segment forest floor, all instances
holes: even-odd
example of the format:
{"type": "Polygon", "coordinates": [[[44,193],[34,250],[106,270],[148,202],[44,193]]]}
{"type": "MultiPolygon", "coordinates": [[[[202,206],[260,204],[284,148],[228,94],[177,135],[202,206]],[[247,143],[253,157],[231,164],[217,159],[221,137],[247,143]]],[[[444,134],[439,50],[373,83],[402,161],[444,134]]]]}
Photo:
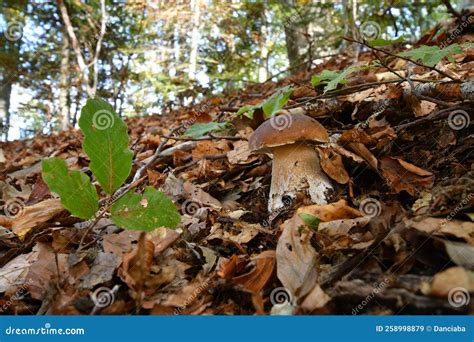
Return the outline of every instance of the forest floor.
{"type": "MultiPolygon", "coordinates": [[[[474,303],[468,299],[474,290],[474,171],[472,117],[472,94],[466,99],[474,65],[474,53],[472,49],[453,56],[455,63],[444,59],[433,68],[417,65],[400,58],[390,59],[385,65],[352,74],[344,85],[326,93],[310,84],[310,77],[325,70],[342,70],[353,64],[353,59],[343,54],[327,59],[321,64],[276,83],[269,82],[207,99],[200,104],[166,114],[126,119],[135,162],[129,182],[137,170],[151,160],[160,145],[160,154],[134,186],[138,191],[147,185],[160,189],[173,199],[183,216],[177,230],[158,229],[141,239],[139,232],[120,229],[104,216],[92,230],[86,228],[91,224],[72,217],[41,179],[41,159],[52,156],[64,159],[70,167],[88,172],[88,159],[81,146],[82,133],[75,129],[27,140],[2,143],[0,184],[4,215],[0,219],[0,310],[6,314],[210,314],[214,315],[295,314],[474,314],[474,303]],[[264,120],[259,109],[252,119],[235,115],[241,106],[258,104],[285,85],[293,85],[294,90],[285,108],[290,113],[296,110],[317,119],[330,133],[331,143],[317,146],[322,168],[334,184],[334,198],[329,205],[314,205],[304,197],[289,201],[282,209],[269,213],[267,209],[272,161],[271,156],[249,153],[248,137],[264,120]],[[191,139],[178,135],[193,124],[211,122],[232,122],[227,132],[191,139]],[[307,224],[304,214],[318,218],[319,224],[307,224]]],[[[359,63],[368,64],[383,52],[366,49],[359,57],[359,63]]],[[[443,35],[428,34],[417,44],[442,45],[443,35]]],[[[403,51],[401,46],[383,48],[393,53],[403,51]]],[[[473,35],[466,33],[457,40],[472,41],[473,35]]]]}

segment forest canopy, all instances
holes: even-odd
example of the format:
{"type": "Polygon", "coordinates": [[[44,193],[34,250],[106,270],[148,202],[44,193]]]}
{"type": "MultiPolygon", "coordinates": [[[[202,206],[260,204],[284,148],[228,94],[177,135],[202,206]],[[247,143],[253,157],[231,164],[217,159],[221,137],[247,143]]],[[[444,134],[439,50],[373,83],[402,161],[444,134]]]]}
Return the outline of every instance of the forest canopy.
{"type": "Polygon", "coordinates": [[[347,36],[371,39],[380,38],[388,40],[401,37],[407,42],[415,41],[426,31],[449,17],[449,10],[444,1],[352,1],[348,0],[328,1],[296,0],[266,1],[213,1],[209,0],[147,1],[96,0],[80,1],[4,0],[2,4],[0,27],[4,33],[0,37],[0,74],[2,85],[0,96],[0,116],[4,138],[14,139],[30,137],[37,133],[50,133],[72,126],[77,127],[79,113],[87,98],[96,95],[110,102],[119,116],[140,116],[165,113],[180,106],[194,104],[210,95],[240,89],[249,84],[279,79],[322,62],[324,58],[346,50],[363,51],[364,47],[349,43],[341,37],[347,36]]]}

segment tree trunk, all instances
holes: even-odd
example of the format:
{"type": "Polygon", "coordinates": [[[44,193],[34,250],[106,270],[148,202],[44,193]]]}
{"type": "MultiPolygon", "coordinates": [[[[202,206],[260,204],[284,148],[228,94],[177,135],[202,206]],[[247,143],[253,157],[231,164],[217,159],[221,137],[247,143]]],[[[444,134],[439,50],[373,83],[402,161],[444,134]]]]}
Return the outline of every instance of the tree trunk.
{"type": "Polygon", "coordinates": [[[8,138],[8,133],[10,122],[10,114],[9,110],[10,106],[10,99],[12,88],[12,84],[10,79],[4,73],[0,88],[0,130],[1,128],[0,135],[0,139],[3,134],[6,141],[8,138]]]}
{"type": "Polygon", "coordinates": [[[66,6],[64,0],[57,0],[59,8],[65,27],[65,29],[71,41],[72,48],[76,56],[78,65],[81,71],[84,85],[85,85],[88,96],[94,98],[96,93],[98,82],[98,62],[102,45],[103,38],[106,32],[107,16],[105,0],[100,0],[101,16],[100,27],[100,31],[97,37],[97,43],[92,58],[92,62],[88,65],[85,60],[85,58],[82,53],[80,43],[76,35],[66,6]],[[93,81],[91,86],[90,82],[90,67],[92,67],[92,77],[93,81]]]}
{"type": "Polygon", "coordinates": [[[260,55],[259,66],[258,81],[262,83],[268,79],[268,37],[267,28],[266,13],[264,5],[262,7],[261,17],[262,21],[260,41],[260,55]]]}
{"type": "Polygon", "coordinates": [[[8,133],[10,126],[10,121],[11,115],[10,111],[11,97],[13,84],[18,81],[20,58],[20,50],[22,44],[23,30],[25,19],[22,13],[25,13],[27,1],[5,0],[2,3],[2,16],[5,21],[7,26],[6,31],[0,34],[0,44],[2,57],[0,60],[0,140],[3,135],[6,141],[8,138],[8,133]]]}
{"type": "Polygon", "coordinates": [[[190,6],[193,13],[192,16],[192,24],[191,45],[190,58],[188,76],[190,80],[194,81],[196,77],[197,62],[198,54],[198,45],[200,37],[199,31],[200,23],[200,0],[191,0],[190,6]]]}
{"type": "MultiPolygon", "coordinates": [[[[304,62],[306,58],[307,42],[303,34],[307,31],[304,24],[301,21],[301,17],[300,19],[296,13],[286,21],[285,24],[285,37],[287,50],[287,54],[292,74],[305,69],[304,62]]],[[[293,0],[286,0],[286,5],[293,8],[295,7],[293,0]]]]}
{"type": "Polygon", "coordinates": [[[68,77],[69,67],[69,43],[68,38],[65,33],[63,36],[63,43],[61,53],[60,79],[60,91],[59,98],[60,116],[61,130],[64,130],[68,129],[70,122],[70,115],[68,103],[69,91],[68,77]]]}
{"type": "MultiPolygon", "coordinates": [[[[352,0],[352,22],[351,20],[353,37],[354,39],[358,39],[360,38],[356,27],[357,17],[357,0],[352,0]]],[[[357,44],[353,44],[353,53],[354,63],[357,63],[359,55],[359,45],[357,44]]]]}

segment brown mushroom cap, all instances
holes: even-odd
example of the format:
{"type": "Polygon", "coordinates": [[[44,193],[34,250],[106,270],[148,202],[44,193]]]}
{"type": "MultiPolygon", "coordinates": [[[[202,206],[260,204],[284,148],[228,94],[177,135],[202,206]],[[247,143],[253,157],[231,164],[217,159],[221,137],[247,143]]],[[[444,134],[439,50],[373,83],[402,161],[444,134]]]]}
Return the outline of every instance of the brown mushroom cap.
{"type": "Polygon", "coordinates": [[[252,152],[269,152],[269,148],[305,141],[328,142],[328,132],[319,122],[312,118],[303,114],[283,114],[278,116],[274,116],[260,125],[250,137],[249,142],[249,147],[252,152]]]}

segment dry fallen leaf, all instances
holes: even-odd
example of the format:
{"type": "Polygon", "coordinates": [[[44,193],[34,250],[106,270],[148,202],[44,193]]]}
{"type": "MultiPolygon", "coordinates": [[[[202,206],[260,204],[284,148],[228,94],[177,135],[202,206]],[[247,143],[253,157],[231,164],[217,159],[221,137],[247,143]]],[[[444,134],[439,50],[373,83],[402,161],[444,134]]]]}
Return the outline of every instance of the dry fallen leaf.
{"type": "Polygon", "coordinates": [[[359,210],[353,208],[348,206],[345,200],[342,199],[337,202],[329,204],[321,205],[313,205],[299,208],[297,211],[298,214],[302,213],[306,213],[316,217],[322,221],[325,222],[341,219],[348,219],[360,217],[362,216],[359,210]]]}
{"type": "Polygon", "coordinates": [[[465,289],[465,291],[474,292],[474,273],[466,270],[461,267],[451,267],[446,270],[439,273],[435,275],[432,281],[431,286],[431,293],[435,296],[443,297],[447,297],[453,289],[465,289]]]}
{"type": "Polygon", "coordinates": [[[349,182],[350,178],[344,166],[341,155],[338,154],[329,149],[318,149],[320,153],[320,163],[323,170],[327,175],[336,181],[341,184],[346,184],[349,182]]]}
{"type": "Polygon", "coordinates": [[[40,229],[43,224],[60,216],[68,212],[63,208],[59,199],[50,199],[38,203],[32,206],[25,207],[13,220],[12,230],[22,241],[33,229],[40,229]]]}
{"type": "Polygon", "coordinates": [[[297,214],[283,224],[283,231],[278,241],[276,250],[277,268],[277,274],[279,279],[285,288],[298,298],[302,298],[312,290],[317,281],[317,253],[311,245],[310,239],[311,233],[307,228],[299,229],[305,225],[297,214]]]}
{"type": "Polygon", "coordinates": [[[238,284],[240,284],[249,291],[254,293],[258,293],[263,289],[270,279],[274,271],[275,263],[275,258],[276,256],[275,251],[264,251],[257,256],[251,259],[255,264],[255,268],[251,271],[247,273],[233,278],[233,281],[238,284]]]}
{"type": "Polygon", "coordinates": [[[440,219],[442,218],[424,217],[426,218],[421,218],[405,219],[404,221],[407,227],[416,229],[420,231],[438,236],[456,237],[462,239],[471,244],[474,245],[474,223],[472,222],[455,220],[440,219]]]}
{"type": "Polygon", "coordinates": [[[330,297],[323,291],[319,285],[320,284],[316,284],[314,288],[311,291],[306,297],[301,304],[301,308],[308,312],[311,312],[317,309],[321,309],[322,308],[330,301],[330,297]]]}
{"type": "Polygon", "coordinates": [[[410,194],[415,195],[424,188],[432,188],[435,176],[430,172],[422,169],[398,158],[385,157],[380,160],[380,170],[390,186],[398,193],[404,190],[410,194]]]}
{"type": "Polygon", "coordinates": [[[227,157],[230,163],[233,164],[246,164],[251,162],[256,159],[258,159],[256,157],[252,158],[249,161],[250,152],[249,148],[248,143],[247,141],[238,141],[233,143],[234,149],[228,152],[227,153],[227,157]]]}
{"type": "Polygon", "coordinates": [[[90,271],[87,275],[83,276],[80,284],[80,288],[91,289],[95,286],[106,282],[112,279],[114,273],[121,260],[116,254],[110,253],[99,252],[94,261],[90,269],[90,271]]]}
{"type": "Polygon", "coordinates": [[[154,253],[154,243],[150,240],[146,239],[145,234],[141,234],[139,241],[135,249],[123,256],[123,261],[118,273],[124,282],[132,289],[137,290],[141,287],[143,287],[150,274],[154,253]]]}

